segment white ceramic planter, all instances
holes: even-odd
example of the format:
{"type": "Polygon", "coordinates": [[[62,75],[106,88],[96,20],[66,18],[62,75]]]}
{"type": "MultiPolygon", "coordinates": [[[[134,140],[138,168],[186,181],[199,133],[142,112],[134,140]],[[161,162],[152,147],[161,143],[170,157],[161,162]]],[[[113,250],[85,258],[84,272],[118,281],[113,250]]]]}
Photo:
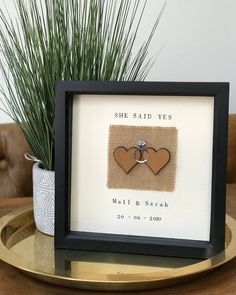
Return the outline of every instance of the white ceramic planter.
{"type": "Polygon", "coordinates": [[[54,235],[54,226],[55,204],[55,172],[42,169],[38,167],[39,163],[35,163],[33,167],[33,207],[35,223],[38,230],[46,234],[54,235]]]}

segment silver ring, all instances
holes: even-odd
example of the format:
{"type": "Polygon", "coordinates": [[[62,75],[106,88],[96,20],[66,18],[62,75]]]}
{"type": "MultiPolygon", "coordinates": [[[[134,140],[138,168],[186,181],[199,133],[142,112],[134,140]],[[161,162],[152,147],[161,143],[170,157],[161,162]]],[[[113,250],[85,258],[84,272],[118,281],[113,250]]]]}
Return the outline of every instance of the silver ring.
{"type": "MultiPolygon", "coordinates": [[[[142,160],[138,160],[136,157],[136,155],[137,149],[134,154],[135,161],[138,163],[143,164],[147,162],[149,160],[150,156],[147,150],[144,151],[147,153],[147,155],[148,155],[146,159],[142,160]]],[[[137,150],[141,153],[141,157],[139,158],[142,158],[143,152],[143,151],[137,150]]]]}

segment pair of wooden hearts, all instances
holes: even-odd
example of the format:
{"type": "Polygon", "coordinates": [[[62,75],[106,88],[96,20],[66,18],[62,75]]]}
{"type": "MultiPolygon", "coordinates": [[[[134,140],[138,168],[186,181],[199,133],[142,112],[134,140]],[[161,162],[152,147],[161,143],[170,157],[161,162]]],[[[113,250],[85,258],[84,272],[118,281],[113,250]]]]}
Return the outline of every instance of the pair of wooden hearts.
{"type": "Polygon", "coordinates": [[[114,158],[117,163],[123,170],[127,175],[138,163],[139,165],[139,160],[144,160],[142,164],[146,164],[155,175],[156,175],[169,163],[171,155],[170,153],[167,149],[163,148],[156,150],[155,149],[150,147],[143,150],[139,150],[138,148],[134,147],[132,147],[128,149],[123,146],[119,146],[114,150],[113,154],[114,158]],[[139,153],[139,156],[137,156],[137,153],[139,153]]]}

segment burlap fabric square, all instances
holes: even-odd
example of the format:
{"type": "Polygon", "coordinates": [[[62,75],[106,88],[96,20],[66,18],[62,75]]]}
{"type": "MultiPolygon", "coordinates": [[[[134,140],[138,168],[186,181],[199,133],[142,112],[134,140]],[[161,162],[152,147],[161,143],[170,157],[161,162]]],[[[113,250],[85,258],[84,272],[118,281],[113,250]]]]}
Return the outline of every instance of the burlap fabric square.
{"type": "Polygon", "coordinates": [[[111,125],[109,132],[108,161],[108,170],[107,187],[113,189],[122,189],[143,190],[162,191],[173,192],[175,189],[176,165],[177,141],[177,129],[174,127],[161,127],[139,126],[111,125]],[[127,174],[124,172],[114,159],[113,152],[117,147],[122,146],[128,149],[131,147],[137,147],[137,143],[141,138],[147,143],[147,147],[151,147],[157,149],[164,148],[168,149],[171,155],[169,163],[156,175],[144,164],[138,164],[127,174]]]}

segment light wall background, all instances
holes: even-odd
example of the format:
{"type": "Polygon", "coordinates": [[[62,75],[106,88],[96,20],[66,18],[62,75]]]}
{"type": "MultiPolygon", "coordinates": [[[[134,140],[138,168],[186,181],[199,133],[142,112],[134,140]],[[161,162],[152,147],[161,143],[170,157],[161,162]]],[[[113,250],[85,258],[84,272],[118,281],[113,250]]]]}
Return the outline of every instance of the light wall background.
{"type": "MultiPolygon", "coordinates": [[[[167,0],[167,4],[163,15],[152,44],[150,48],[150,55],[157,55],[156,62],[146,80],[157,81],[192,81],[201,82],[205,81],[222,82],[230,82],[230,113],[236,113],[236,0],[167,0]]],[[[151,27],[165,0],[148,0],[145,14],[140,31],[140,36],[137,43],[137,46],[141,44],[142,38],[146,36],[151,27]]],[[[14,0],[0,0],[0,8],[4,9],[4,1],[12,16],[14,16],[14,0]]],[[[0,110],[0,123],[11,122],[10,118],[0,110]]],[[[0,76],[0,84],[3,80],[0,76]]]]}

